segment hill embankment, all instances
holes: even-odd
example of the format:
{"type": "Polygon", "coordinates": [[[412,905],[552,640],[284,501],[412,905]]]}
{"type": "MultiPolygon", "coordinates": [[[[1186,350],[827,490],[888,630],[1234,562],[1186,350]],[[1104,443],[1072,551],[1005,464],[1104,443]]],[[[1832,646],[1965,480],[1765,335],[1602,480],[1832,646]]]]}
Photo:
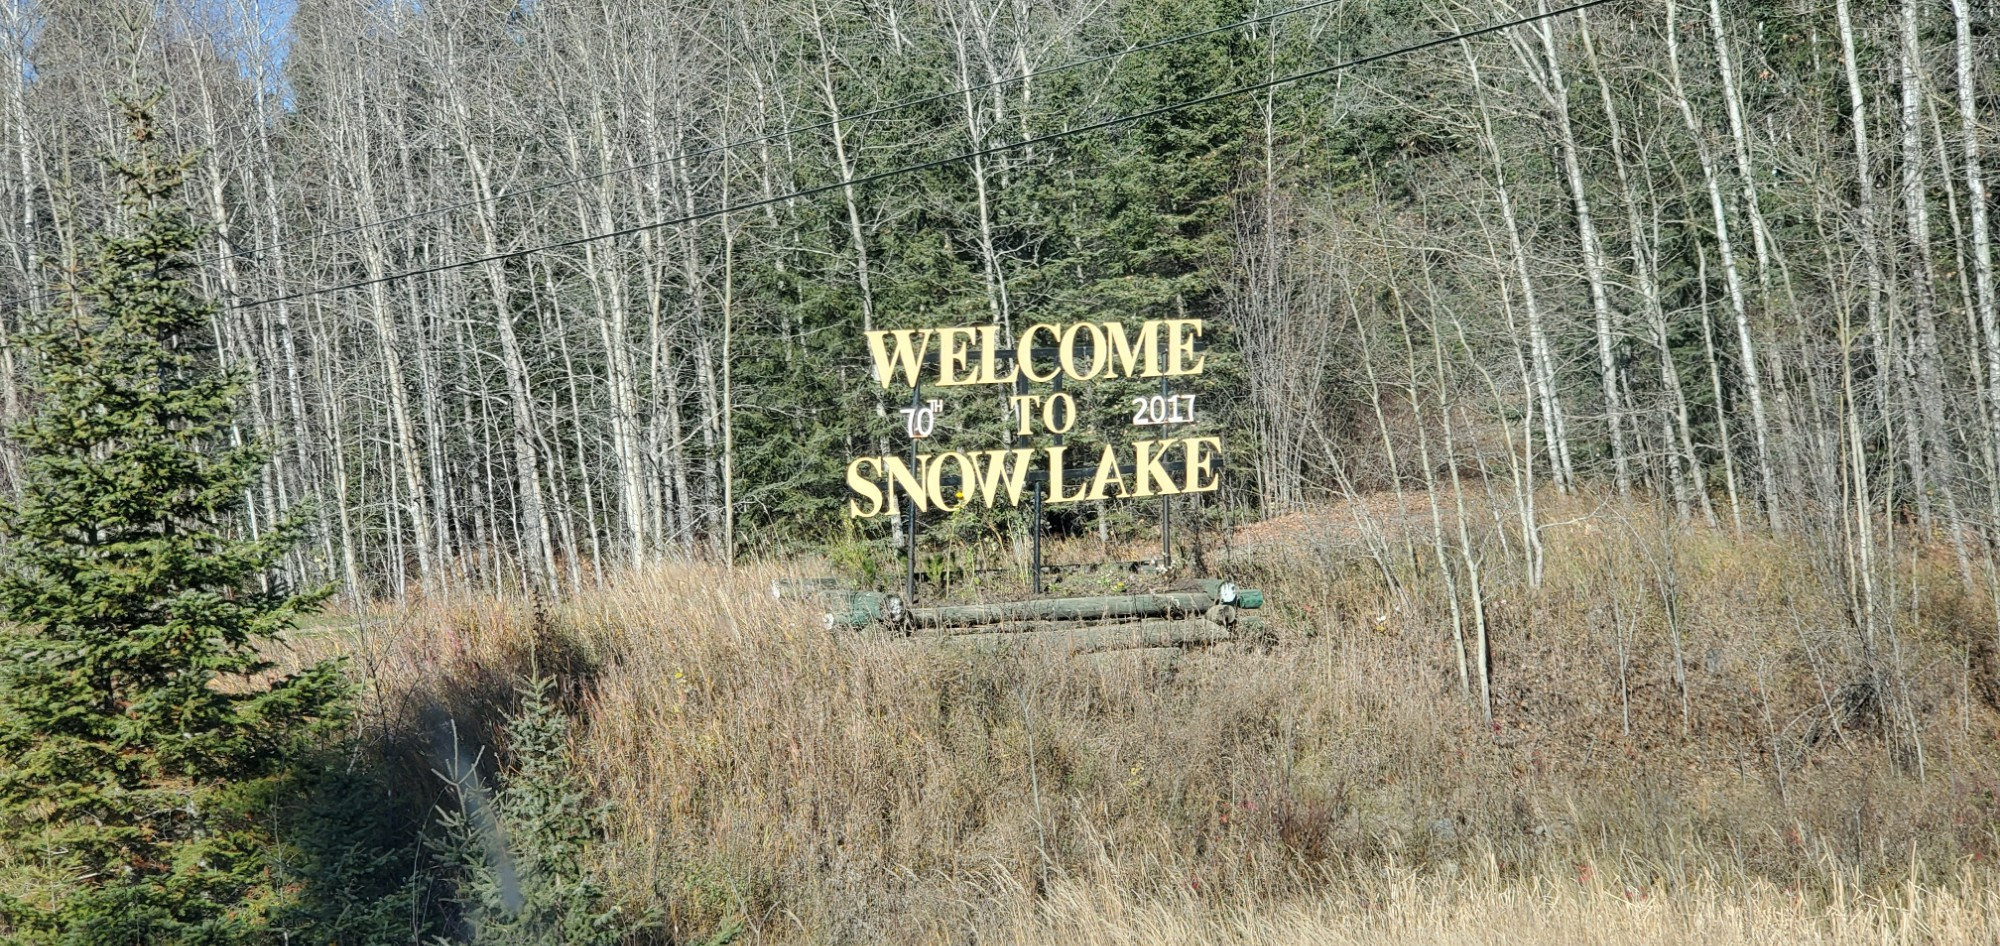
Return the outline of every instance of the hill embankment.
{"type": "Polygon", "coordinates": [[[414,605],[354,631],[303,637],[297,652],[348,651],[369,682],[364,727],[415,804],[434,804],[439,790],[424,761],[427,715],[449,712],[463,741],[490,740],[523,672],[556,672],[577,726],[571,754],[607,810],[608,833],[590,846],[592,866],[616,893],[689,938],[738,924],[756,942],[1991,942],[2000,928],[2000,719],[1992,604],[1942,546],[1912,543],[1875,574],[1875,607],[1858,614],[1848,574],[1789,539],[1664,520],[1632,506],[1550,502],[1535,552],[1499,524],[1481,540],[1477,608],[1455,536],[1434,546],[1427,515],[1344,542],[1271,542],[1283,525],[1253,528],[1232,568],[1268,591],[1275,646],[1229,645],[1186,653],[1170,665],[1025,653],[971,654],[823,629],[811,604],[771,599],[771,581],[816,564],[663,565],[551,610],[491,597],[414,605]],[[1457,640],[1475,656],[1483,627],[1490,672],[1460,671],[1457,640]]]}

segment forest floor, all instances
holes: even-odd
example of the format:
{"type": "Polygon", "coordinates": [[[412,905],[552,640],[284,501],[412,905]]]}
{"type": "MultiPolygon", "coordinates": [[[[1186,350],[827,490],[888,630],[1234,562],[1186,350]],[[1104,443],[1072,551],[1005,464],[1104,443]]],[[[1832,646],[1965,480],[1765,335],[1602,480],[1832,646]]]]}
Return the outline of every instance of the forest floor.
{"type": "Polygon", "coordinates": [[[1492,644],[1490,724],[1476,673],[1460,677],[1453,621],[1473,641],[1467,588],[1434,568],[1428,507],[1373,496],[1367,519],[1342,506],[1249,527],[1236,536],[1246,580],[1266,590],[1278,645],[1193,651],[1171,666],[1026,653],[968,654],[821,630],[812,603],[772,599],[772,580],[825,572],[817,560],[737,566],[661,565],[543,611],[504,595],[415,602],[338,631],[299,635],[291,659],[345,652],[367,680],[363,728],[416,798],[436,801],[420,720],[448,712],[463,738],[496,744],[496,725],[528,668],[561,673],[578,725],[573,757],[607,807],[608,826],[591,864],[623,900],[653,913],[683,943],[741,922],[745,942],[1154,943],[1994,943],[2000,932],[2000,676],[1991,607],[1956,575],[1949,552],[1919,550],[1894,572],[1893,658],[1868,664],[1829,564],[1781,540],[1659,520],[1636,508],[1572,499],[1547,501],[1539,582],[1518,538],[1483,537],[1481,602],[1492,644]],[[1422,531],[1386,568],[1367,557],[1365,529],[1397,522],[1422,531]]]}

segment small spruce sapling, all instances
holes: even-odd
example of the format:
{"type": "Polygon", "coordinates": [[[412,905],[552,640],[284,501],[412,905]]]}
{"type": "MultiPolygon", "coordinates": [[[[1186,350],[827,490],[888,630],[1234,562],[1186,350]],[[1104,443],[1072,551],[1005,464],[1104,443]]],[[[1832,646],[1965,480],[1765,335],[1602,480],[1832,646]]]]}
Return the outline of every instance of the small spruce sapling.
{"type": "Polygon", "coordinates": [[[455,760],[448,776],[458,805],[439,811],[445,833],[436,848],[441,860],[456,870],[460,879],[455,899],[466,925],[469,942],[481,946],[593,946],[617,943],[630,926],[587,869],[586,856],[603,831],[603,809],[591,802],[589,786],[577,775],[569,754],[570,721],[551,698],[552,679],[537,675],[521,685],[521,705],[506,724],[505,738],[511,759],[497,789],[488,793],[474,763],[455,760]]]}

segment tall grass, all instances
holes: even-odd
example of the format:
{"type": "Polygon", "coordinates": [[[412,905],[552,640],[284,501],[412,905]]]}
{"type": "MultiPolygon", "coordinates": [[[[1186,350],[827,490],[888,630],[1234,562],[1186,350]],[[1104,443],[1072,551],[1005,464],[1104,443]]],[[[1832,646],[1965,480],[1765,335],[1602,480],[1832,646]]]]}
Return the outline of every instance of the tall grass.
{"type": "Polygon", "coordinates": [[[1758,878],[1710,879],[1671,890],[1646,890],[1596,876],[1507,878],[1489,866],[1467,875],[1442,875],[1397,867],[1385,868],[1378,878],[1315,895],[1278,902],[1217,903],[1187,896],[1139,901],[1110,885],[1088,882],[1060,885],[983,941],[1074,946],[1136,946],[1165,943],[1259,946],[1474,946],[1478,944],[1712,946],[1756,944],[1814,944],[1818,946],[1898,946],[1993,943],[2000,934],[2000,889],[1970,870],[1940,886],[1913,885],[1876,895],[1838,887],[1827,896],[1809,896],[1758,878]]]}
{"type": "Polygon", "coordinates": [[[1416,563],[1397,564],[1400,592],[1373,565],[1319,548],[1267,553],[1250,576],[1271,593],[1277,647],[1227,645],[1162,665],[1120,657],[961,653],[820,628],[811,605],[772,600],[764,590],[797,567],[662,565],[542,615],[523,602],[482,598],[424,605],[297,641],[300,653],[351,652],[368,679],[370,735],[403,751],[412,799],[430,791],[419,745],[448,717],[462,738],[490,738],[515,673],[530,665],[564,674],[581,727],[574,754],[613,814],[595,866],[621,896],[654,907],[684,936],[742,918],[753,938],[770,941],[1245,942],[1851,942],[1992,941],[2000,755],[1977,646],[1994,628],[1929,558],[1918,557],[1903,586],[1895,700],[1853,701],[1864,668],[1838,592],[1805,556],[1776,541],[1602,517],[1549,531],[1547,578],[1535,588],[1497,554],[1489,583],[1497,709],[1490,728],[1460,695],[1442,583],[1416,563]],[[1666,615],[1671,598],[1681,638],[1677,660],[1666,615]]]}

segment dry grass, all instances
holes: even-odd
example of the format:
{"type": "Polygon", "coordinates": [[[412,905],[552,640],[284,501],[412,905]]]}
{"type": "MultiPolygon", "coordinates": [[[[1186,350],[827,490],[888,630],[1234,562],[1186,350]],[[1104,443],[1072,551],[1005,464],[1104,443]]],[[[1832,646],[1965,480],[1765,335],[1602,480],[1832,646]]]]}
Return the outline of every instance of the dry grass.
{"type": "Polygon", "coordinates": [[[1585,879],[1505,881],[1489,871],[1470,877],[1432,878],[1415,871],[1391,869],[1377,882],[1341,894],[1279,903],[1217,904],[1189,897],[1138,902],[1105,885],[1062,886],[985,942],[1077,946],[1135,946],[1166,943],[1343,946],[1461,946],[1623,944],[1710,946],[1813,944],[1817,946],[1898,946],[1993,943],[2000,937],[2000,890],[1969,873],[1942,887],[1911,887],[1883,896],[1859,896],[1844,890],[1817,901],[1760,881],[1726,884],[1704,883],[1671,892],[1647,891],[1585,879]]]}
{"type": "Polygon", "coordinates": [[[1810,561],[1780,545],[1696,529],[1669,534],[1599,518],[1549,530],[1547,580],[1531,588],[1495,554],[1487,591],[1494,614],[1496,721],[1490,730],[1460,697],[1441,582],[1412,569],[1398,595],[1372,566],[1311,551],[1270,557],[1253,577],[1273,594],[1282,643],[1268,652],[1226,647],[1185,657],[1168,670],[1126,660],[962,654],[820,631],[811,605],[772,601],[764,592],[785,567],[661,566],[539,618],[522,603],[482,599],[422,605],[351,632],[322,631],[299,641],[299,655],[349,651],[369,679],[370,732],[416,757],[399,776],[427,798],[418,746],[446,714],[476,739],[506,705],[509,676],[532,664],[564,672],[583,725],[575,756],[611,807],[612,828],[598,867],[625,897],[654,906],[685,937],[741,916],[756,941],[1231,942],[1994,942],[1998,757],[1974,645],[1994,630],[1926,559],[1913,572],[1939,588],[1902,616],[1899,715],[1844,716],[1837,698],[1858,679],[1857,649],[1810,561]],[[1658,578],[1671,550],[1689,683],[1685,722],[1658,578]]]}

